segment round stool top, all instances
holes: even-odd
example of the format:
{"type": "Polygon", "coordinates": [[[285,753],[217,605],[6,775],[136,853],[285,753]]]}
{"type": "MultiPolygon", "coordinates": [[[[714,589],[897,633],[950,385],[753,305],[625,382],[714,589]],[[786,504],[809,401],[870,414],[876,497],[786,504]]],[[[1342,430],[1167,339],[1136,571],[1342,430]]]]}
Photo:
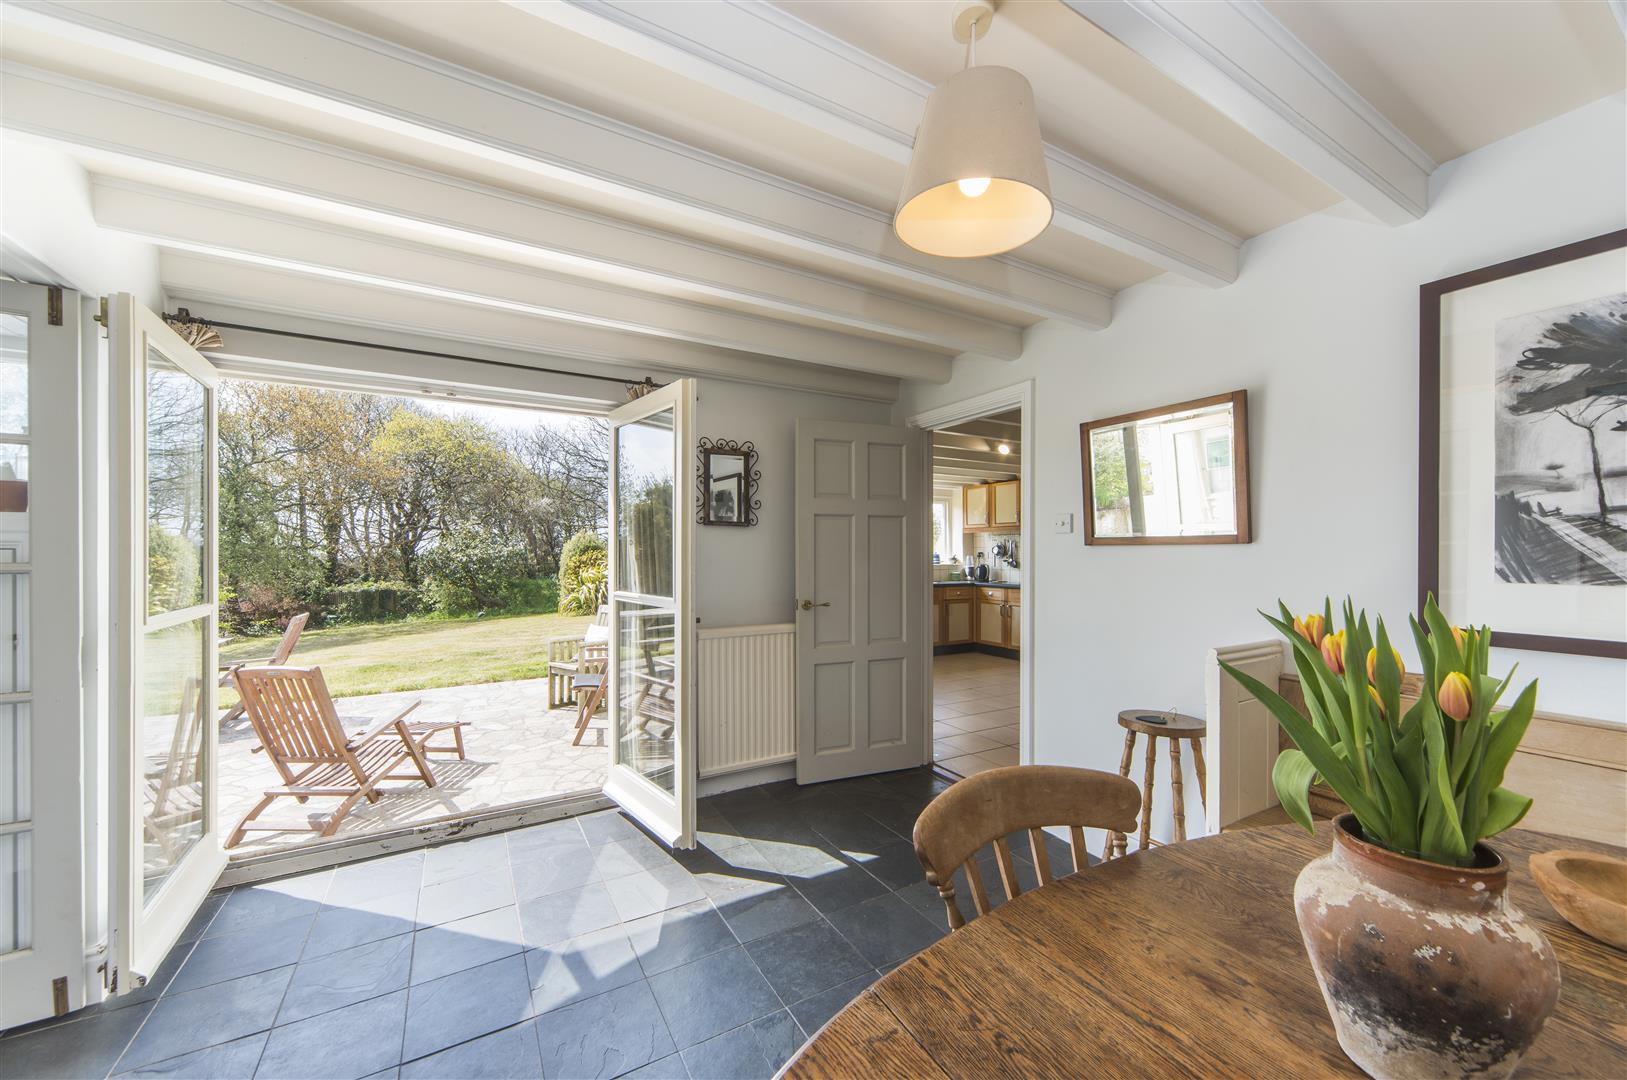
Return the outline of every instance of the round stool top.
{"type": "Polygon", "coordinates": [[[1131,709],[1118,713],[1118,723],[1126,729],[1148,735],[1184,738],[1202,737],[1206,732],[1206,721],[1194,717],[1164,710],[1148,709],[1131,709]]]}

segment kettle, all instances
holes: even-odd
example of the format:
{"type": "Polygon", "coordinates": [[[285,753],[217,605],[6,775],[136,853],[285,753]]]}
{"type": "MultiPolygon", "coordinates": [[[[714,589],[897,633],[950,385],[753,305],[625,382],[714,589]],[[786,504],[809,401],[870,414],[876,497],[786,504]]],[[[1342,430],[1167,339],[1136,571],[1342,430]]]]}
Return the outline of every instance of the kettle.
{"type": "Polygon", "coordinates": [[[976,565],[971,568],[971,574],[974,580],[982,582],[987,582],[990,577],[989,567],[982,552],[978,552],[976,556],[976,565]]]}

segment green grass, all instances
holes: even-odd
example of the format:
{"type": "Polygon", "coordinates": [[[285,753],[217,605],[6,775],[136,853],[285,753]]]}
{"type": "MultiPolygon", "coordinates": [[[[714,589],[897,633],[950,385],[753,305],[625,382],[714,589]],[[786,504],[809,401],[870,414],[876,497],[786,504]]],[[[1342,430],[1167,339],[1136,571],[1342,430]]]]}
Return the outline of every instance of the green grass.
{"type": "MultiPolygon", "coordinates": [[[[477,618],[425,619],[304,631],[289,663],[304,666],[320,666],[332,695],[339,697],[544,677],[547,671],[549,638],[581,635],[591,617],[549,614],[477,618]]],[[[275,647],[276,637],[243,638],[219,648],[220,662],[267,656],[275,647]]],[[[220,691],[221,707],[236,703],[236,692],[226,687],[220,691]]]]}

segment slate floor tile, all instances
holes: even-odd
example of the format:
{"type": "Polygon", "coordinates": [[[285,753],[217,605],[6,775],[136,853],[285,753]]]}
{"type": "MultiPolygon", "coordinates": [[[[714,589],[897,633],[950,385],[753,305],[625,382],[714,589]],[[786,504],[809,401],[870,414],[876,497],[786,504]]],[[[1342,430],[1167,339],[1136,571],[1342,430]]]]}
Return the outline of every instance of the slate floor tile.
{"type": "Polygon", "coordinates": [[[607,880],[644,870],[653,871],[666,871],[678,865],[665,848],[649,838],[621,842],[600,844],[594,850],[596,864],[602,879],[607,880]]]}
{"type": "Polygon", "coordinates": [[[523,952],[524,948],[517,909],[513,905],[423,930],[414,935],[411,980],[413,986],[523,952]]]}
{"type": "Polygon", "coordinates": [[[737,944],[736,938],[709,900],[703,899],[694,903],[654,914],[625,924],[626,933],[645,975],[653,975],[737,944]]]}
{"type": "Polygon", "coordinates": [[[764,976],[784,1001],[795,1002],[873,969],[837,930],[826,921],[820,920],[749,943],[746,948],[764,976]]]}
{"type": "Polygon", "coordinates": [[[400,1072],[401,1080],[528,1080],[543,1076],[535,1021],[527,1021],[402,1065],[400,1072]]]}
{"type": "Polygon", "coordinates": [[[353,901],[344,906],[326,905],[319,911],[307,937],[302,959],[310,959],[368,942],[396,936],[416,929],[415,917],[418,895],[415,891],[381,895],[353,901]]]}
{"type": "Polygon", "coordinates": [[[526,945],[532,947],[551,944],[603,928],[619,921],[615,907],[604,884],[596,882],[579,888],[569,889],[524,901],[518,906],[526,945]]]}
{"type": "Polygon", "coordinates": [[[295,969],[277,1017],[278,1024],[290,1023],[403,989],[407,984],[412,958],[412,936],[404,934],[339,951],[299,964],[295,969]]]}
{"type": "Polygon", "coordinates": [[[416,916],[419,928],[446,923],[514,904],[515,892],[509,869],[506,866],[423,887],[420,892],[416,916]]]}
{"type": "Polygon", "coordinates": [[[740,941],[746,942],[816,920],[820,915],[784,878],[777,875],[727,874],[698,874],[695,879],[740,941]]]}
{"type": "Polygon", "coordinates": [[[256,1074],[271,1080],[354,1080],[398,1064],[401,1052],[401,1036],[407,1008],[407,991],[400,991],[376,998],[272,1029],[256,1074]]]}
{"type": "Polygon", "coordinates": [[[502,869],[508,866],[508,853],[507,838],[501,834],[491,834],[468,840],[429,848],[426,852],[422,885],[426,887],[453,879],[487,871],[502,869]]]}
{"type": "Polygon", "coordinates": [[[643,870],[607,881],[605,885],[613,902],[616,915],[623,921],[631,921],[648,915],[703,899],[705,895],[689,873],[683,867],[673,864],[670,869],[651,871],[643,870]]]}
{"type": "Polygon", "coordinates": [[[410,987],[408,994],[407,1021],[402,1060],[411,1060],[531,1018],[530,991],[523,957],[513,956],[410,987]]]}
{"type": "Polygon", "coordinates": [[[772,1072],[777,1072],[805,1043],[807,1037],[795,1019],[788,1010],[782,1010],[752,1022],[750,1027],[772,1072]]]}
{"type": "Polygon", "coordinates": [[[864,974],[792,1004],[789,1009],[799,1026],[812,1037],[834,1016],[854,998],[873,983],[880,976],[874,970],[864,974]]]}
{"type": "Polygon", "coordinates": [[[769,1080],[774,1071],[770,1066],[749,1026],[742,1026],[685,1049],[682,1053],[684,1064],[692,1077],[702,1077],[708,1080],[769,1080]]]}
{"type": "Polygon", "coordinates": [[[231,889],[217,889],[208,893],[177,941],[178,945],[194,942],[206,932],[209,925],[220,910],[231,893],[231,889]]]}
{"type": "Polygon", "coordinates": [[[511,860],[522,853],[549,848],[566,847],[586,847],[587,842],[575,817],[570,817],[510,831],[506,834],[511,860]]]}
{"type": "Polygon", "coordinates": [[[812,875],[788,875],[795,887],[811,905],[825,915],[890,891],[886,886],[859,866],[845,866],[837,869],[812,875]]]}
{"type": "Polygon", "coordinates": [[[196,943],[166,992],[181,992],[283,966],[297,960],[315,916],[306,914],[226,934],[206,937],[196,943]]]}
{"type": "Polygon", "coordinates": [[[545,1077],[582,1079],[615,1077],[674,1054],[676,1048],[647,982],[638,981],[540,1016],[537,1025],[545,1077]]]}
{"type": "Polygon", "coordinates": [[[890,894],[832,913],[828,919],[870,965],[876,967],[908,958],[943,937],[945,932],[895,894],[890,894]]]}
{"type": "Polygon", "coordinates": [[[141,1006],[99,1013],[80,1020],[56,1024],[0,1039],[0,1079],[11,1080],[106,1076],[144,1022],[153,1006],[149,1003],[141,1006]]]}
{"type": "Polygon", "coordinates": [[[235,889],[223,903],[220,910],[204,932],[204,938],[252,929],[296,917],[315,915],[322,904],[319,900],[297,895],[291,895],[262,885],[235,889]]]}
{"type": "Polygon", "coordinates": [[[778,1010],[782,1003],[743,947],[720,952],[652,977],[648,981],[676,1044],[683,1049],[778,1010]]]}
{"type": "Polygon", "coordinates": [[[692,1080],[684,1065],[680,1054],[675,1053],[622,1075],[621,1080],[692,1080]]]}
{"type": "Polygon", "coordinates": [[[616,810],[606,810],[600,812],[578,816],[576,820],[587,842],[593,845],[646,839],[646,835],[624,814],[616,810]]]}
{"type": "Polygon", "coordinates": [[[347,906],[376,896],[418,891],[422,882],[425,852],[417,849],[338,867],[324,902],[333,906],[347,906]]]}
{"type": "Polygon", "coordinates": [[[517,897],[522,900],[582,887],[600,880],[601,875],[595,852],[584,843],[540,848],[527,848],[514,854],[511,861],[512,875],[517,897]]]}
{"type": "Polygon", "coordinates": [[[120,1074],[118,1078],[168,1078],[172,1080],[248,1080],[253,1077],[269,1033],[262,1032],[257,1034],[142,1067],[134,1071],[120,1074]]]}
{"type": "Polygon", "coordinates": [[[294,969],[292,965],[183,993],[166,994],[157,1002],[117,1066],[125,1071],[269,1029],[294,969]]]}
{"type": "Polygon", "coordinates": [[[539,1015],[642,979],[643,973],[622,926],[617,925],[528,951],[525,955],[533,1010],[539,1015]]]}
{"type": "Polygon", "coordinates": [[[875,846],[865,851],[848,851],[849,856],[868,873],[875,877],[890,889],[899,889],[918,881],[925,881],[925,872],[911,842],[899,840],[892,843],[875,846]]]}

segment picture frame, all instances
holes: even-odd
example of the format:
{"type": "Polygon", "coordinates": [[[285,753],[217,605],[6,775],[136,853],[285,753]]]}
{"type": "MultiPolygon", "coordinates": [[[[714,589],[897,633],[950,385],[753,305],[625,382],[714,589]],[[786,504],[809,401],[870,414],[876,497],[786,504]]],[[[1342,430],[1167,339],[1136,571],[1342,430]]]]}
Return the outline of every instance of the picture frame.
{"type": "Polygon", "coordinates": [[[1419,362],[1418,599],[1433,594],[1454,621],[1492,627],[1496,647],[1627,659],[1627,493],[1627,404],[1620,390],[1627,360],[1627,230],[1618,230],[1420,285],[1419,362]]]}
{"type": "Polygon", "coordinates": [[[1247,390],[1239,390],[1080,423],[1084,543],[1095,546],[1175,544],[1244,544],[1252,542],[1249,487],[1247,390]],[[1175,497],[1181,486],[1177,476],[1188,481],[1187,492],[1202,492],[1197,500],[1175,497]],[[1128,462],[1133,458],[1137,465],[1133,479],[1128,462]]]}
{"type": "Polygon", "coordinates": [[[761,505],[755,494],[761,473],[757,468],[757,452],[751,442],[704,438],[699,441],[696,523],[704,525],[747,527],[757,524],[757,513],[761,505]]]}

